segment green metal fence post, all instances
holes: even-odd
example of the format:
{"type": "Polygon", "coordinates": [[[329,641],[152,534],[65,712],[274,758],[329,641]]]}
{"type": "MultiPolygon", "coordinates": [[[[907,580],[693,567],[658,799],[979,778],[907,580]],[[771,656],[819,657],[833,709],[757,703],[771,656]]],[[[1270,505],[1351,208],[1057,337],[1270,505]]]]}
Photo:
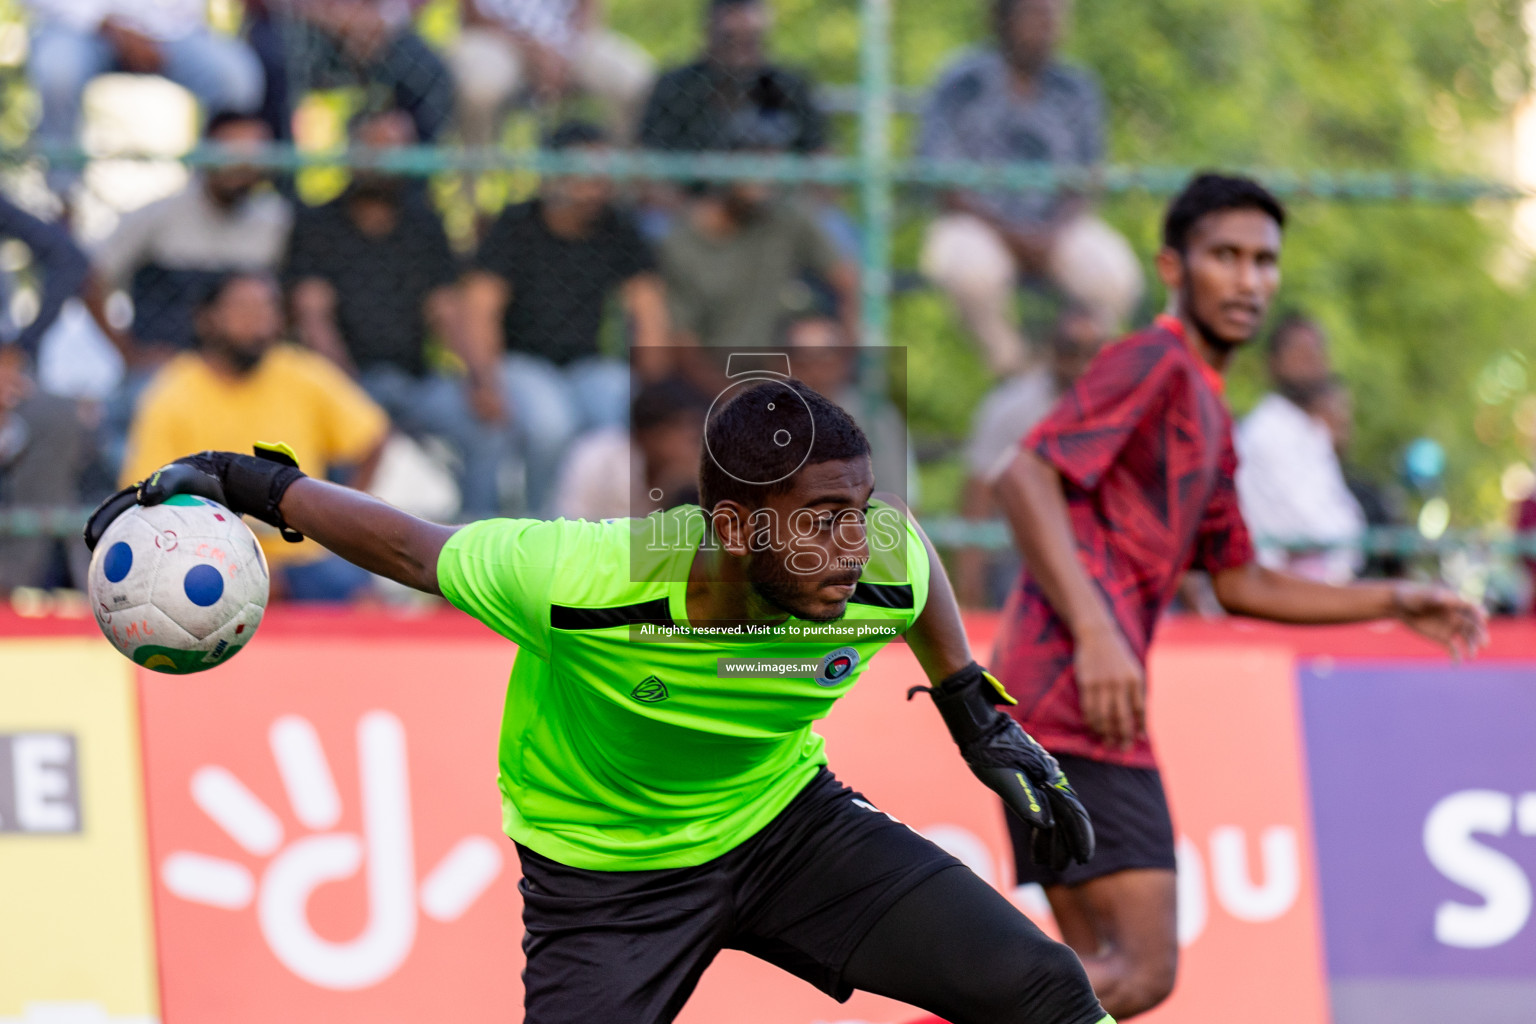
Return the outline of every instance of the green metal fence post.
{"type": "Polygon", "coordinates": [[[863,222],[861,256],[861,306],[862,344],[874,346],[888,344],[891,267],[891,229],[893,210],[890,145],[891,89],[891,49],[890,40],[891,0],[861,0],[860,148],[859,167],[861,209],[863,222]]]}

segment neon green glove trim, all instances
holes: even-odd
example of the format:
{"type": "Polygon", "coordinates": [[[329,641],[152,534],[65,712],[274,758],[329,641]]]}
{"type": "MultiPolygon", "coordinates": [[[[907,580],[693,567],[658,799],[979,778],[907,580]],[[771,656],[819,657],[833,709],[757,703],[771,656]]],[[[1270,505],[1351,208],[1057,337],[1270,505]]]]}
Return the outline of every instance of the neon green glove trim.
{"type": "Polygon", "coordinates": [[[1001,682],[989,672],[984,670],[983,675],[997,693],[1004,703],[1017,706],[1017,700],[1011,696],[1001,682]]]}
{"type": "Polygon", "coordinates": [[[270,460],[291,465],[295,468],[299,467],[296,455],[292,448],[284,442],[270,442],[256,441],[253,446],[255,454],[272,453],[283,457],[270,460]]]}

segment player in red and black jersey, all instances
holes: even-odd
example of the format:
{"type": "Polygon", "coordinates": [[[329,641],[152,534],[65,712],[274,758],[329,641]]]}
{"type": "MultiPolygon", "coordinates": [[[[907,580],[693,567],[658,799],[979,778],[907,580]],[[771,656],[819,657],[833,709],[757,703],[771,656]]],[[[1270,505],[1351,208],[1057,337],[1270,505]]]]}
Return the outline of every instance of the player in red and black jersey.
{"type": "Polygon", "coordinates": [[[1014,837],[1020,881],[1044,884],[1063,937],[1080,955],[1105,1009],[1121,1020],[1155,1006],[1171,992],[1177,964],[1174,837],[1165,797],[1144,725],[1146,655],[1155,626],[1189,567],[1210,572],[1217,598],[1230,613],[1296,623],[1340,623],[1394,617],[1459,654],[1471,654],[1486,641],[1482,610],[1442,588],[1400,583],[1370,583],[1340,588],[1298,579],[1258,566],[1232,483],[1237,463],[1221,374],[1234,352],[1257,333],[1278,285],[1284,208],[1267,190],[1249,179],[1204,174],[1191,181],[1167,212],[1157,267],[1170,295],[1169,314],[1104,351],[1023,444],[994,487],[1027,564],[1005,610],[993,668],[1019,704],[1013,711],[1027,730],[1058,757],[1094,821],[1099,849],[1091,862],[1056,873],[1035,868],[1020,835],[1014,837]]]}

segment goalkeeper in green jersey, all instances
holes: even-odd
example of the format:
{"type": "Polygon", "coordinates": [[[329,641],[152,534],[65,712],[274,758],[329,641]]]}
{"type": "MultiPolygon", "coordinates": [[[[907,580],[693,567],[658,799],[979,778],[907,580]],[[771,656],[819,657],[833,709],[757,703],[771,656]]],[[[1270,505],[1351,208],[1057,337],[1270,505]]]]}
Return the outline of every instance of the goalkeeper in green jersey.
{"type": "Polygon", "coordinates": [[[208,451],[179,460],[105,502],[86,527],[88,544],[126,507],[190,491],[317,542],[365,569],[444,598],[517,644],[501,732],[498,769],[505,831],[518,847],[524,878],[526,1020],[531,1024],[656,1024],[673,1020],[718,950],[743,949],[844,1000],[857,988],[904,1001],[960,1024],[1100,1024],[1108,1020],[1078,960],[951,856],[842,785],[828,770],[822,740],[812,729],[887,642],[903,634],[933,685],[928,689],[970,768],[1031,828],[1033,856],[1056,869],[1091,858],[1094,838],[1087,816],[1054,761],[996,706],[1010,699],[971,655],[948,579],[926,539],[898,502],[875,498],[868,441],[848,413],[796,380],[754,380],[733,385],[707,424],[698,506],[607,522],[498,519],[455,528],[426,522],[355,491],[305,477],[284,452],[259,444],[256,456],[208,451]]]}

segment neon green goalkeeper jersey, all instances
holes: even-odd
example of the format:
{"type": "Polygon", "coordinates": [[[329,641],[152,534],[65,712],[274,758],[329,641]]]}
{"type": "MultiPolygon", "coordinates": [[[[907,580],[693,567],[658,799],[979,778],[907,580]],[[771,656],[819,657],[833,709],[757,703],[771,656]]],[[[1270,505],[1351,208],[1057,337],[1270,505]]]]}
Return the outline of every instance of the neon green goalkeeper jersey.
{"type": "Polygon", "coordinates": [[[438,583],[447,600],[517,644],[498,747],[504,830],[511,838],[563,864],[597,870],[640,870],[700,865],[738,846],[773,819],[826,762],[823,739],[811,728],[855,682],[873,654],[913,623],[925,604],[930,572],[923,542],[895,509],[883,505],[884,519],[870,513],[870,561],[841,621],[828,625],[790,619],[763,636],[733,625],[700,637],[707,624],[688,624],[685,596],[689,567],[706,529],[699,507],[685,506],[642,519],[588,521],[500,519],[477,522],[454,533],[439,558],[438,583]],[[796,675],[723,675],[720,659],[814,659],[796,675]]]}

